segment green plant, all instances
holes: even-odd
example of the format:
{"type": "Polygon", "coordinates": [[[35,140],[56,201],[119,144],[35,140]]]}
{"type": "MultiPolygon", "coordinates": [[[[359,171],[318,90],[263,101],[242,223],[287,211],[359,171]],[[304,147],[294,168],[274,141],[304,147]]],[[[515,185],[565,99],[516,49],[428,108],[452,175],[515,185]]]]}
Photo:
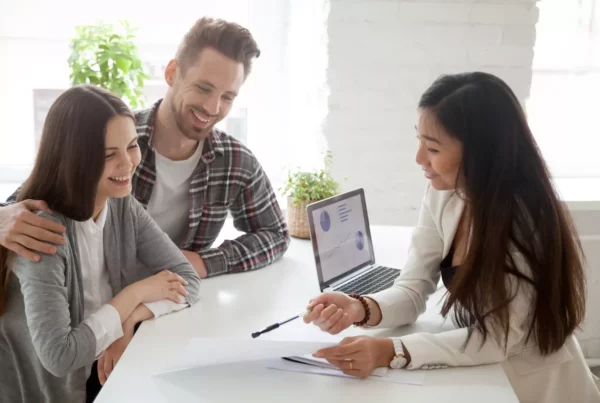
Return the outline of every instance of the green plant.
{"type": "Polygon", "coordinates": [[[334,196],[339,193],[340,187],[339,183],[334,179],[330,172],[332,160],[332,153],[328,151],[325,157],[325,165],[322,169],[310,172],[304,171],[298,171],[294,172],[288,171],[287,177],[283,185],[279,190],[284,195],[291,197],[293,204],[297,205],[303,201],[308,203],[334,196]]]}
{"type": "Polygon", "coordinates": [[[68,61],[71,70],[70,77],[72,85],[83,84],[92,84],[100,86],[120,96],[134,109],[143,107],[144,101],[142,90],[145,80],[150,77],[144,72],[142,62],[138,55],[138,48],[134,41],[135,31],[126,20],[114,25],[100,21],[94,25],[85,25],[76,27],[76,34],[71,43],[72,51],[68,61]]]}

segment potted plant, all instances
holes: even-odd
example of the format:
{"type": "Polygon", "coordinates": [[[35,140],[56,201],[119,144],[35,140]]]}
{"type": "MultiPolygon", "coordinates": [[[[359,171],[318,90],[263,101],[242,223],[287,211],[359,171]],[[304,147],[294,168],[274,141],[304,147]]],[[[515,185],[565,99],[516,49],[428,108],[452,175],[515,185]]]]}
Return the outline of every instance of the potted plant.
{"type": "Polygon", "coordinates": [[[340,185],[333,177],[330,172],[332,160],[332,156],[331,152],[327,152],[325,159],[325,165],[322,169],[314,171],[302,171],[298,170],[294,172],[288,171],[287,177],[282,188],[278,189],[287,197],[288,224],[290,235],[300,238],[310,239],[306,209],[307,204],[334,196],[339,193],[340,185]]]}
{"type": "Polygon", "coordinates": [[[68,61],[71,72],[70,77],[72,85],[83,84],[91,84],[100,86],[120,96],[132,108],[136,109],[144,106],[144,98],[142,92],[144,81],[150,77],[144,72],[142,62],[138,55],[138,48],[134,41],[134,30],[127,21],[121,21],[115,25],[100,21],[94,25],[85,25],[76,27],[76,35],[72,40],[71,47],[72,51],[68,61]]]}

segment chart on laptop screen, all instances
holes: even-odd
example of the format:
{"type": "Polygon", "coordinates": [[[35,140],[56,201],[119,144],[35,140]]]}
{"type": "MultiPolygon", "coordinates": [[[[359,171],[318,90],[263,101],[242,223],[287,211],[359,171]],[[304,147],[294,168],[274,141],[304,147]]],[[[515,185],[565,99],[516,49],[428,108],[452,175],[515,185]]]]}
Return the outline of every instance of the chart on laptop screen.
{"type": "Polygon", "coordinates": [[[363,263],[368,262],[371,256],[370,243],[367,238],[368,234],[365,227],[365,223],[360,194],[312,211],[315,232],[324,283],[363,263]]]}

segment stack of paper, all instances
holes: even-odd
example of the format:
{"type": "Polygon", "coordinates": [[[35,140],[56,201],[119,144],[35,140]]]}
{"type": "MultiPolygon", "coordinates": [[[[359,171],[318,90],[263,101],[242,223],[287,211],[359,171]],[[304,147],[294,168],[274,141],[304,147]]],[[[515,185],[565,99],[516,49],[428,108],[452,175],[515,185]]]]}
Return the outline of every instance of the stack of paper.
{"type": "MultiPolygon", "coordinates": [[[[301,362],[292,361],[288,358],[276,360],[269,360],[267,363],[267,368],[271,369],[294,372],[343,377],[354,379],[358,378],[346,374],[337,368],[330,366],[333,368],[312,364],[308,364],[301,362]]],[[[416,385],[423,386],[425,378],[425,371],[416,371],[396,370],[390,371],[386,368],[376,368],[366,379],[385,382],[416,385]]]]}
{"type": "MultiPolygon", "coordinates": [[[[338,368],[330,364],[326,359],[313,357],[312,355],[305,355],[301,356],[283,357],[284,359],[292,362],[324,368],[337,371],[341,371],[338,368]]],[[[374,369],[371,375],[376,376],[387,376],[388,372],[388,368],[383,367],[374,369]]]]}

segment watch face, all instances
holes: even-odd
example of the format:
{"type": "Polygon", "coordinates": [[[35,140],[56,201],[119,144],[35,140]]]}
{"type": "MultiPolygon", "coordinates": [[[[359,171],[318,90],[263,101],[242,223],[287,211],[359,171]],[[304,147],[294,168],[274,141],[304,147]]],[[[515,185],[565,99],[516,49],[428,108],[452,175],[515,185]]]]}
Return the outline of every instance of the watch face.
{"type": "Polygon", "coordinates": [[[401,368],[405,366],[407,361],[405,357],[400,355],[394,358],[390,364],[391,369],[392,368],[397,369],[401,368]]]}

